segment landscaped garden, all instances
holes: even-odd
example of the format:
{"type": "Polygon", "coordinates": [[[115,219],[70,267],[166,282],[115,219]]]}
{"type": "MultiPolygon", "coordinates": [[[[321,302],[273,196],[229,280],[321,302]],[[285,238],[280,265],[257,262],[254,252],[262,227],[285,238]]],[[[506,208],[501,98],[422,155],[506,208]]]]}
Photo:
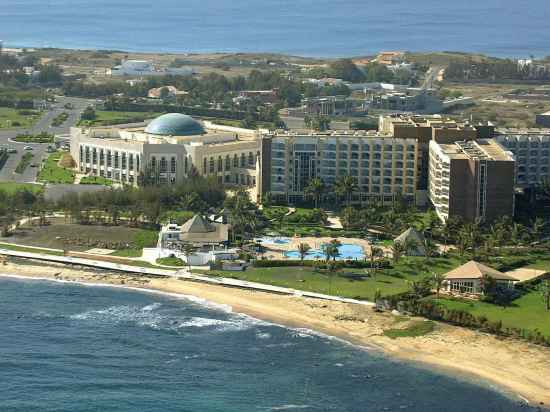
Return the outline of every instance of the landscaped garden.
{"type": "Polygon", "coordinates": [[[73,184],[75,177],[75,172],[65,167],[59,165],[64,161],[62,157],[69,156],[70,158],[70,154],[63,152],[56,152],[49,155],[49,156],[44,163],[37,178],[38,181],[47,183],[68,184],[73,184]]]}
{"type": "Polygon", "coordinates": [[[31,152],[26,152],[22,157],[15,169],[15,173],[22,174],[27,168],[31,163],[34,156],[31,152]]]}
{"type": "Polygon", "coordinates": [[[25,134],[19,134],[13,139],[16,141],[22,143],[54,143],[54,135],[46,132],[42,132],[35,135],[29,134],[23,133],[25,134]]]}
{"type": "Polygon", "coordinates": [[[80,179],[80,184],[85,185],[97,185],[112,186],[113,183],[112,180],[106,178],[101,176],[85,176],[80,179]]]}
{"type": "Polygon", "coordinates": [[[104,126],[131,123],[137,123],[160,116],[163,113],[157,112],[138,112],[116,111],[108,111],[96,110],[94,119],[81,120],[78,125],[85,126],[104,126]]]}

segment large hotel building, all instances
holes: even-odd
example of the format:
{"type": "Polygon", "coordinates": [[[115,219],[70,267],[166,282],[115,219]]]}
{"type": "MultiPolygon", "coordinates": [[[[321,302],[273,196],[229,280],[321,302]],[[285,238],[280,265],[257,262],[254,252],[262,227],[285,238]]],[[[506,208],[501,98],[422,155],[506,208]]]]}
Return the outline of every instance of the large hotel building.
{"type": "Polygon", "coordinates": [[[147,124],[107,127],[73,128],[71,132],[71,152],[80,173],[108,178],[122,184],[137,185],[148,182],[155,184],[176,184],[193,173],[215,177],[220,182],[231,186],[238,185],[255,188],[257,199],[268,192],[277,200],[294,203],[307,199],[306,189],[312,179],[319,178],[328,186],[324,201],[335,201],[334,185],[341,176],[354,176],[358,189],[351,197],[354,204],[390,203],[399,198],[422,207],[431,202],[443,221],[454,214],[470,221],[477,219],[491,220],[501,215],[513,213],[514,188],[526,189],[549,177],[550,130],[495,130],[491,124],[473,124],[451,120],[438,115],[427,116],[395,115],[380,117],[379,131],[283,132],[256,131],[217,125],[199,121],[183,114],[165,114],[147,124]]]}

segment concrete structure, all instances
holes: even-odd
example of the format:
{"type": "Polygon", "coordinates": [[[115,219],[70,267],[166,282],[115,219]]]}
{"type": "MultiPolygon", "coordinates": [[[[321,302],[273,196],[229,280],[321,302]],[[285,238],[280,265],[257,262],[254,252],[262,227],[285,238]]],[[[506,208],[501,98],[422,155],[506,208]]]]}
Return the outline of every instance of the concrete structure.
{"type": "Polygon", "coordinates": [[[512,154],[503,150],[501,146],[492,139],[480,139],[473,141],[459,141],[451,143],[440,143],[436,140],[432,140],[429,145],[429,197],[438,215],[443,222],[452,216],[460,217],[465,221],[473,222],[477,220],[490,221],[502,216],[514,216],[514,186],[515,164],[512,154]]]}
{"type": "Polygon", "coordinates": [[[436,93],[432,91],[418,91],[401,92],[393,92],[378,94],[374,94],[371,98],[370,103],[371,107],[379,109],[397,112],[412,112],[429,114],[440,113],[444,108],[442,100],[438,97],[436,93]]]}
{"type": "Polygon", "coordinates": [[[483,294],[483,284],[482,280],[486,276],[495,280],[497,286],[504,288],[513,288],[515,283],[519,280],[509,275],[501,272],[472,260],[459,267],[452,270],[444,275],[446,280],[444,287],[445,291],[452,294],[467,295],[472,295],[477,296],[483,294]]]}
{"type": "Polygon", "coordinates": [[[187,92],[178,90],[175,86],[167,85],[169,86],[164,86],[157,88],[153,88],[148,91],[148,98],[156,99],[160,99],[163,95],[164,92],[167,98],[175,98],[179,96],[184,96],[190,94],[187,92]]]}
{"type": "Polygon", "coordinates": [[[191,68],[174,68],[170,67],[164,68],[156,68],[150,61],[144,60],[124,60],[121,64],[110,69],[110,76],[154,76],[177,75],[192,75],[196,72],[191,68]]]}
{"type": "Polygon", "coordinates": [[[357,115],[355,116],[365,115],[368,111],[368,102],[364,100],[360,100],[344,96],[328,96],[322,97],[306,98],[302,99],[303,106],[296,108],[287,108],[288,115],[293,117],[316,116],[328,116],[351,115],[357,115]]]}
{"type": "Polygon", "coordinates": [[[516,163],[516,186],[523,189],[532,187],[546,179],[550,179],[550,129],[498,129],[495,139],[504,149],[513,153],[516,163]]]}
{"type": "Polygon", "coordinates": [[[276,102],[278,98],[279,90],[277,89],[273,89],[269,90],[248,90],[240,91],[237,97],[233,98],[233,102],[237,104],[242,104],[247,102],[253,99],[257,99],[259,101],[264,104],[271,104],[276,102]]]}
{"type": "Polygon", "coordinates": [[[259,149],[260,141],[257,131],[217,125],[207,122],[200,122],[184,114],[173,113],[160,116],[146,125],[81,128],[71,128],[71,154],[76,163],[77,170],[81,173],[94,176],[101,176],[123,184],[137,185],[142,183],[163,184],[176,184],[195,172],[204,176],[213,176],[221,183],[231,185],[255,186],[258,176],[259,149]]]}
{"type": "Polygon", "coordinates": [[[548,112],[547,112],[539,114],[536,115],[536,123],[537,125],[542,127],[546,127],[550,128],[550,111],[548,112]]]}

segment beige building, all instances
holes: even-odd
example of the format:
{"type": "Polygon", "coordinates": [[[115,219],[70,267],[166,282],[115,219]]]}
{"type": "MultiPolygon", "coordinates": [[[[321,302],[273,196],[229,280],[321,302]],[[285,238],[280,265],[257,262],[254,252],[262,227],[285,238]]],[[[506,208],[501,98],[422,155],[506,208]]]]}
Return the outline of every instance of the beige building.
{"type": "Polygon", "coordinates": [[[457,268],[456,268],[445,274],[445,281],[444,290],[448,293],[462,295],[473,295],[475,296],[483,294],[483,278],[486,277],[492,278],[499,287],[506,288],[513,288],[518,279],[472,260],[457,268]]]}
{"type": "Polygon", "coordinates": [[[207,122],[200,122],[184,114],[173,113],[160,116],[146,125],[113,127],[72,128],[71,133],[71,153],[79,172],[91,176],[101,176],[122,184],[137,185],[145,183],[162,184],[176,184],[194,172],[204,176],[215,176],[222,184],[255,186],[258,179],[260,142],[259,136],[256,131],[217,125],[207,122]]]}

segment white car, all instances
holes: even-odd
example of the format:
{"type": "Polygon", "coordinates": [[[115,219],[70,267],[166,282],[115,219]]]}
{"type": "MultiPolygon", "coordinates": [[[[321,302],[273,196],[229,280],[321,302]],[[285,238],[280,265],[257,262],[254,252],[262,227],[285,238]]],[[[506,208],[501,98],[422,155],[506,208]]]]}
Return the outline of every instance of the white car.
{"type": "Polygon", "coordinates": [[[31,151],[34,149],[30,146],[26,146],[25,145],[24,150],[31,151]]]}

